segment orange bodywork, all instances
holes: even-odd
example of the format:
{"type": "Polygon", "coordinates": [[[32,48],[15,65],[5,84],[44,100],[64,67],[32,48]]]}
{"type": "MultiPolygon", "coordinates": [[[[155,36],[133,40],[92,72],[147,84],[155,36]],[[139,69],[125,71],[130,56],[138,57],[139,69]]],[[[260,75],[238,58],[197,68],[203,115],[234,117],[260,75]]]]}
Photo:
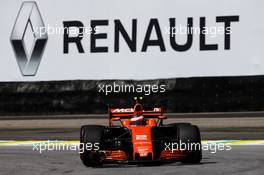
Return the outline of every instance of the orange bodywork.
{"type": "Polygon", "coordinates": [[[178,150],[173,150],[175,151],[169,150],[164,150],[161,152],[160,159],[161,160],[176,160],[184,158],[186,155],[185,156],[184,151],[178,150]]]}
{"type": "Polygon", "coordinates": [[[150,153],[152,156],[152,160],[154,157],[152,145],[151,127],[152,126],[131,126],[132,137],[133,149],[133,157],[135,161],[135,155],[138,153],[139,156],[142,157],[147,157],[150,153]]]}
{"type": "Polygon", "coordinates": [[[105,155],[105,160],[109,160],[109,161],[113,160],[120,161],[127,159],[127,156],[125,152],[121,150],[115,150],[111,151],[105,151],[104,157],[105,155]]]}
{"type": "MultiPolygon", "coordinates": [[[[135,108],[109,108],[109,126],[113,126],[113,121],[120,121],[122,127],[126,127],[130,130],[132,138],[133,150],[133,160],[150,160],[148,159],[154,160],[155,155],[154,154],[152,141],[153,141],[151,132],[153,127],[157,126],[157,123],[161,121],[167,117],[163,116],[163,112],[162,108],[155,108],[152,110],[144,111],[143,109],[140,114],[140,115],[144,116],[145,124],[143,125],[135,125],[131,122],[131,118],[135,115],[135,108]]],[[[164,150],[160,152],[159,160],[174,160],[183,158],[186,154],[182,151],[178,150],[176,151],[164,150]]],[[[123,160],[127,158],[127,154],[123,151],[120,150],[116,151],[108,151],[106,154],[106,160],[123,160]]]]}

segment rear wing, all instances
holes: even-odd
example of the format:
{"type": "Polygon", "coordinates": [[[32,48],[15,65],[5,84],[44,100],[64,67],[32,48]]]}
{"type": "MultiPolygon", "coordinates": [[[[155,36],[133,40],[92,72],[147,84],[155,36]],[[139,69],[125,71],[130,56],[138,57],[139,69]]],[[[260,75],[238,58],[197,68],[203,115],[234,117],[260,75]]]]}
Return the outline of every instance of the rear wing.
{"type": "MultiPolygon", "coordinates": [[[[134,113],[134,109],[132,108],[109,108],[108,110],[109,114],[109,118],[110,120],[114,117],[120,117],[120,119],[125,118],[123,119],[128,118],[132,118],[134,113]]],[[[147,117],[153,118],[163,115],[163,108],[161,107],[156,107],[158,108],[153,108],[153,110],[143,110],[143,114],[142,115],[147,118],[149,118],[147,117]]]]}

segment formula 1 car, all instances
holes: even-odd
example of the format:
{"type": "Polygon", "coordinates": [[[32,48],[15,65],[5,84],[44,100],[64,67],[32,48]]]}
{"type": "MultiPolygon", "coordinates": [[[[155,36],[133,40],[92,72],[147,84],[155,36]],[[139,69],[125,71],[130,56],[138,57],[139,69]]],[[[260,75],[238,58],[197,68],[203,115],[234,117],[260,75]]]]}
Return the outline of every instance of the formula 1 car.
{"type": "Polygon", "coordinates": [[[179,161],[183,163],[200,163],[202,157],[200,131],[197,126],[186,123],[179,123],[163,124],[163,122],[167,117],[163,115],[163,109],[160,107],[145,111],[137,99],[134,108],[109,108],[109,126],[93,125],[85,125],[81,127],[80,136],[80,148],[85,150],[79,154],[84,165],[89,167],[98,166],[108,163],[140,163],[144,164],[146,163],[179,161]]]}

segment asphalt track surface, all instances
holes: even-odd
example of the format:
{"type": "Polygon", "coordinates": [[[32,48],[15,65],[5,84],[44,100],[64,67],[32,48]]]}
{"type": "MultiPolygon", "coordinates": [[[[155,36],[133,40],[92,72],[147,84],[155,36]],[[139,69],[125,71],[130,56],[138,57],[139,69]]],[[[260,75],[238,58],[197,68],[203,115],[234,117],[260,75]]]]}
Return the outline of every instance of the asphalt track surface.
{"type": "Polygon", "coordinates": [[[15,174],[24,175],[50,175],[70,174],[79,175],[101,175],[105,174],[112,175],[161,175],[159,174],[168,175],[182,174],[191,175],[207,175],[211,174],[218,175],[227,175],[231,174],[244,175],[263,175],[264,171],[264,146],[239,146],[235,145],[230,151],[221,151],[213,154],[208,151],[203,151],[203,158],[200,164],[182,164],[177,162],[168,164],[147,166],[139,165],[106,165],[102,167],[92,168],[83,166],[79,158],[78,152],[70,151],[57,151],[45,152],[41,154],[32,150],[32,147],[0,147],[0,174],[3,175],[17,175],[15,174]]]}
{"type": "MultiPolygon", "coordinates": [[[[32,146],[0,146],[0,175],[23,175],[70,174],[98,175],[109,174],[135,175],[140,174],[144,175],[175,174],[185,174],[189,175],[196,174],[211,174],[218,175],[235,174],[264,175],[264,145],[232,145],[231,151],[219,151],[213,154],[208,151],[203,151],[203,158],[201,164],[192,165],[188,165],[177,163],[166,164],[157,166],[129,165],[108,165],[98,168],[88,168],[83,166],[79,158],[78,152],[74,151],[49,151],[41,153],[32,150],[32,146]]],[[[0,120],[0,140],[78,140],[79,136],[79,129],[81,125],[88,124],[98,124],[107,125],[107,119],[75,118],[73,117],[65,119],[23,120],[0,120]]],[[[189,117],[187,118],[178,118],[169,119],[166,123],[179,122],[190,122],[199,126],[201,130],[202,140],[206,140],[210,139],[217,140],[221,140],[225,139],[230,140],[249,140],[264,139],[264,117],[237,117],[227,118],[223,117],[209,118],[202,118],[189,117]]]]}

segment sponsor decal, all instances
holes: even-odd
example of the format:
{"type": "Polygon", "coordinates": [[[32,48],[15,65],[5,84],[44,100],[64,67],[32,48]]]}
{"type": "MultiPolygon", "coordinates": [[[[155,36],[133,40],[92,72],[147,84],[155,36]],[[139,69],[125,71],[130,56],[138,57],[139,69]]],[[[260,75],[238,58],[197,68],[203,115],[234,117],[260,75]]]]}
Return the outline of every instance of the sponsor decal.
{"type": "MultiPolygon", "coordinates": [[[[204,51],[231,50],[232,26],[240,21],[240,15],[229,15],[213,16],[207,17],[203,16],[199,17],[186,17],[187,24],[185,28],[185,32],[181,33],[177,30],[178,24],[176,16],[170,16],[166,19],[156,16],[152,16],[148,19],[143,19],[133,16],[125,21],[117,18],[111,19],[89,19],[89,21],[83,21],[76,19],[59,21],[59,25],[63,30],[54,29],[57,27],[49,25],[45,26],[36,2],[32,1],[27,1],[22,3],[21,7],[14,24],[10,39],[18,65],[23,76],[35,76],[41,61],[42,56],[44,52],[48,38],[55,34],[61,34],[62,46],[58,46],[55,52],[62,52],[64,56],[73,51],[81,54],[86,53],[119,53],[122,44],[129,49],[128,53],[143,52],[151,52],[150,48],[155,47],[161,52],[167,52],[168,50],[176,52],[185,52],[191,49],[196,42],[198,47],[197,50],[204,51]],[[218,26],[221,25],[222,29],[217,32],[221,31],[222,43],[209,43],[205,41],[210,35],[212,26],[218,26]],[[28,28],[32,33],[34,40],[31,49],[27,49],[25,41],[25,35],[28,28]],[[177,38],[181,34],[187,38],[184,42],[180,42],[177,38]],[[108,40],[112,38],[109,45],[104,44],[100,44],[103,40],[108,40]],[[214,24],[206,25],[207,18],[214,21],[214,24]],[[82,40],[86,37],[90,38],[88,43],[82,40]],[[139,31],[143,31],[143,35],[139,35],[139,31]],[[164,27],[164,21],[168,24],[164,27]],[[199,37],[193,37],[196,33],[199,37]],[[55,33],[59,31],[63,33],[55,33]],[[154,40],[152,36],[156,36],[154,40]],[[170,42],[165,42],[166,39],[170,42]],[[198,43],[194,40],[199,40],[198,43]],[[89,47],[84,46],[88,44],[89,47]]],[[[153,92],[160,91],[165,92],[164,87],[154,87],[153,92]]],[[[137,90],[143,91],[142,87],[137,90]]],[[[146,95],[151,94],[148,91],[146,95]]]]}
{"type": "Polygon", "coordinates": [[[136,135],[136,140],[147,140],[147,135],[136,135]]]}
{"type": "MultiPolygon", "coordinates": [[[[111,109],[111,113],[133,113],[134,111],[134,109],[132,108],[117,108],[115,109],[111,109]]],[[[151,111],[147,111],[143,110],[143,112],[161,112],[161,108],[155,108],[151,111]]]]}
{"type": "Polygon", "coordinates": [[[45,48],[48,37],[47,33],[40,33],[33,30],[37,28],[45,27],[36,3],[37,2],[23,2],[20,9],[14,25],[13,30],[11,34],[10,40],[14,50],[17,62],[23,76],[32,76],[36,75],[41,59],[43,53],[45,48]],[[34,41],[31,50],[26,50],[24,39],[26,31],[29,27],[32,33],[33,32],[34,41]]]}

